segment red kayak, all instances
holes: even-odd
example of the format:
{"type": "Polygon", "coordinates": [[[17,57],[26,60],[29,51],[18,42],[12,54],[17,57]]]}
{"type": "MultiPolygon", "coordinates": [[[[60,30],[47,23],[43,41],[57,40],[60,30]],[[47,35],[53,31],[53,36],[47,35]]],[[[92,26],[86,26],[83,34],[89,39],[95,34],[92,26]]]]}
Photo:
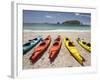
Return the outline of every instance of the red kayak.
{"type": "Polygon", "coordinates": [[[55,40],[49,51],[49,56],[50,62],[53,62],[55,59],[57,55],[58,54],[62,44],[61,40],[61,36],[60,35],[56,38],[58,39],[55,39],[55,40]]]}
{"type": "Polygon", "coordinates": [[[51,41],[51,36],[49,35],[48,34],[47,38],[46,38],[36,47],[35,48],[30,58],[30,61],[33,63],[35,63],[42,55],[45,50],[46,52],[46,50],[48,47],[51,41]]]}

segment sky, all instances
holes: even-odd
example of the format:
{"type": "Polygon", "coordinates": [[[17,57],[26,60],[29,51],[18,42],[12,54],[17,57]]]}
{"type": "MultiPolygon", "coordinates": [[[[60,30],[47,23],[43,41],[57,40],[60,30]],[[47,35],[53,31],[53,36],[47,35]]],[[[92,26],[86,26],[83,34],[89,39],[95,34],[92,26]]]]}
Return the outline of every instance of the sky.
{"type": "Polygon", "coordinates": [[[76,12],[78,13],[74,12],[59,12],[45,11],[37,11],[27,10],[23,10],[23,22],[26,23],[51,23],[56,24],[58,22],[62,23],[67,20],[78,20],[82,23],[86,25],[90,25],[91,23],[91,14],[89,13],[84,13],[76,12]]]}

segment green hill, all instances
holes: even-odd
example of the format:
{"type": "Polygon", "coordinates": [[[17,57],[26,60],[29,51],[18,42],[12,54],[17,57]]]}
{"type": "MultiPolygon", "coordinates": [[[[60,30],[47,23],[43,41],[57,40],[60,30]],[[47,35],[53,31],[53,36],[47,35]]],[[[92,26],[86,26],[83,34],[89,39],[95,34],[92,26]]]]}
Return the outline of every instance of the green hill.
{"type": "Polygon", "coordinates": [[[69,21],[65,21],[61,24],[66,24],[71,25],[75,24],[76,25],[81,25],[81,22],[77,20],[67,20],[69,21]]]}

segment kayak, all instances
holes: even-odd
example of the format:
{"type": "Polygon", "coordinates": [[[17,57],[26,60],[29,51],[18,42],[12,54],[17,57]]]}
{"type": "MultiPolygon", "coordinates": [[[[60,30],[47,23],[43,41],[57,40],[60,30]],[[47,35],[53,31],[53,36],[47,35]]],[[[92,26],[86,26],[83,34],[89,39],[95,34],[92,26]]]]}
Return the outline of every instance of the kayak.
{"type": "Polygon", "coordinates": [[[49,56],[50,62],[53,62],[57,56],[57,54],[58,54],[62,44],[61,40],[61,36],[59,35],[55,40],[53,44],[49,50],[49,56]]]}
{"type": "Polygon", "coordinates": [[[39,36],[33,39],[28,41],[27,43],[23,44],[23,54],[25,54],[34,47],[37,45],[35,44],[37,44],[43,39],[41,38],[43,37],[39,36]]]}
{"type": "Polygon", "coordinates": [[[75,39],[77,40],[78,44],[88,51],[91,52],[91,44],[86,42],[85,41],[80,39],[80,38],[75,39]]]}
{"type": "Polygon", "coordinates": [[[30,58],[30,61],[33,63],[35,63],[43,54],[46,50],[50,44],[51,40],[51,36],[49,34],[40,44],[35,47],[33,52],[30,58]]]}
{"type": "Polygon", "coordinates": [[[83,63],[85,60],[80,54],[76,47],[75,46],[73,42],[71,42],[69,38],[64,38],[64,42],[66,47],[74,58],[82,65],[83,65],[83,63]]]}

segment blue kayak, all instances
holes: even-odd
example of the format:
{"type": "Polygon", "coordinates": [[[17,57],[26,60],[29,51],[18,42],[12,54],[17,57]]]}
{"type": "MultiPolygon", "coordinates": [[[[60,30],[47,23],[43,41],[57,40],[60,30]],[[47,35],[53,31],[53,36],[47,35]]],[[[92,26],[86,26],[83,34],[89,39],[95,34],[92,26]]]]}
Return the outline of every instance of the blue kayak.
{"type": "Polygon", "coordinates": [[[33,39],[28,41],[27,43],[23,44],[23,54],[25,54],[30,50],[43,39],[41,38],[43,37],[39,36],[33,39]]]}

